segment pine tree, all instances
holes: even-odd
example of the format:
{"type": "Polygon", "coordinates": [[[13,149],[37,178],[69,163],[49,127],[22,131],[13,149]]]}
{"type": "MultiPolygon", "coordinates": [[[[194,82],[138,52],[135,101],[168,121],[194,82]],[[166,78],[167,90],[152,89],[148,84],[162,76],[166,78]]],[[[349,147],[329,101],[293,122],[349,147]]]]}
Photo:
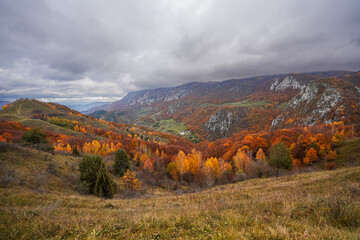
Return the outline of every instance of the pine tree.
{"type": "Polygon", "coordinates": [[[72,154],[76,156],[79,156],[80,154],[77,148],[77,146],[75,146],[72,151],[72,154]]]}
{"type": "Polygon", "coordinates": [[[128,170],[130,167],[130,161],[129,157],[125,151],[126,150],[120,149],[118,149],[115,154],[115,162],[113,166],[113,173],[118,176],[121,177],[125,174],[126,170],[128,170]]]}
{"type": "Polygon", "coordinates": [[[99,171],[103,164],[105,167],[105,164],[102,159],[101,156],[97,155],[86,155],[88,154],[84,155],[82,160],[79,164],[80,176],[80,181],[84,183],[88,186],[87,192],[90,194],[94,194],[94,192],[98,175],[99,171]]]}
{"type": "Polygon", "coordinates": [[[94,192],[100,197],[108,198],[112,198],[114,193],[114,183],[112,178],[105,167],[105,165],[101,165],[101,166],[97,175],[97,178],[94,192]]]}

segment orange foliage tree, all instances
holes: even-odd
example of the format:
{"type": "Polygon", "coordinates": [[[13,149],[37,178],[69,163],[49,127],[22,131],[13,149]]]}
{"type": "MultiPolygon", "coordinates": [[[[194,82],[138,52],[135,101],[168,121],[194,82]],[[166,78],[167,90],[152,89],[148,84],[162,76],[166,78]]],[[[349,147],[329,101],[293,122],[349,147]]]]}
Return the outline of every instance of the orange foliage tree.
{"type": "Polygon", "coordinates": [[[314,148],[310,148],[307,152],[305,157],[304,159],[304,163],[308,165],[318,160],[317,152],[314,148]]]}
{"type": "Polygon", "coordinates": [[[186,156],[186,161],[188,165],[188,171],[195,176],[199,173],[201,165],[202,157],[201,158],[201,153],[193,149],[191,153],[186,156]]]}
{"type": "Polygon", "coordinates": [[[251,151],[255,153],[259,150],[257,149],[263,148],[261,149],[265,149],[269,146],[268,145],[265,139],[264,139],[260,137],[256,138],[255,140],[251,142],[250,147],[251,151]]]}
{"type": "Polygon", "coordinates": [[[124,176],[120,178],[121,182],[121,185],[125,191],[132,193],[135,191],[141,191],[142,189],[142,184],[135,176],[135,174],[128,169],[124,176]]]}
{"type": "Polygon", "coordinates": [[[265,155],[261,147],[257,152],[256,154],[256,158],[257,160],[261,160],[264,161],[265,159],[265,155]]]}

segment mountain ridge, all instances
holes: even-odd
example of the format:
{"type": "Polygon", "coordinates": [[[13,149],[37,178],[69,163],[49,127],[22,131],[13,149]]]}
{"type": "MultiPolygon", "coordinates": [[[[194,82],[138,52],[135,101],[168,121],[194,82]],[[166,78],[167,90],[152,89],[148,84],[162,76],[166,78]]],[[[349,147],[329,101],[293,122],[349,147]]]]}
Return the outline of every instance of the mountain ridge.
{"type": "MultiPolygon", "coordinates": [[[[318,79],[339,78],[343,83],[347,82],[354,87],[360,85],[360,74],[356,72],[334,70],[330,71],[303,73],[280,74],[239,79],[231,79],[220,82],[194,82],[168,88],[161,88],[132,92],[122,99],[97,109],[91,115],[104,120],[127,123],[132,123],[152,129],[164,128],[164,121],[172,119],[178,124],[185,124],[187,128],[182,130],[189,131],[200,138],[204,137],[211,140],[224,137],[228,137],[237,132],[246,130],[252,132],[274,128],[276,124],[272,124],[273,120],[279,116],[288,103],[312,82],[318,79]]],[[[174,133],[170,125],[167,133],[174,133]]],[[[295,121],[294,124],[302,124],[295,121]]],[[[176,134],[180,135],[180,131],[176,134]]]]}

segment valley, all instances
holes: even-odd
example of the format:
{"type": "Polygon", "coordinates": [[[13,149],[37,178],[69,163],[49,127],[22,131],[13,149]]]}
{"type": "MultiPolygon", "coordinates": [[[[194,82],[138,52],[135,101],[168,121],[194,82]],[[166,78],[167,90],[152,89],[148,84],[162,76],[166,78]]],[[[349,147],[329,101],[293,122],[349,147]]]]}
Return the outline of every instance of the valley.
{"type": "MultiPolygon", "coordinates": [[[[259,131],[287,127],[312,125],[317,122],[329,123],[346,119],[350,122],[360,121],[357,105],[354,109],[349,104],[359,102],[359,73],[343,71],[327,71],[329,72],[299,73],[267,76],[207,83],[191,83],[171,88],[148,90],[130,93],[122,100],[87,111],[87,113],[101,119],[115,122],[130,123],[155,129],[159,127],[163,120],[174,120],[180,124],[185,124],[188,131],[199,136],[193,140],[204,138],[211,140],[224,137],[231,137],[234,133],[245,130],[255,133],[259,131]],[[299,116],[292,116],[290,125],[288,120],[293,111],[298,112],[297,107],[306,108],[307,112],[300,112],[299,116]],[[323,99],[305,99],[312,94],[318,95],[317,91],[323,91],[323,99]],[[346,116],[339,114],[343,112],[354,112],[353,116],[346,116]],[[306,119],[301,118],[312,115],[306,119]],[[341,111],[336,110],[341,107],[341,111]]],[[[163,131],[171,130],[170,124],[164,124],[163,131]]],[[[174,133],[179,135],[180,131],[174,133]]]]}
{"type": "Polygon", "coordinates": [[[0,240],[85,239],[141,239],[308,240],[360,240],[360,1],[297,0],[287,1],[248,0],[208,1],[120,0],[94,1],[0,0],[0,240]]]}
{"type": "Polygon", "coordinates": [[[0,113],[0,238],[5,239],[62,239],[73,238],[180,239],[216,238],[225,239],[273,238],[284,239],[352,239],[359,235],[360,203],[360,181],[359,177],[360,153],[360,96],[358,72],[331,71],[322,73],[281,75],[212,83],[193,83],[175,88],[148,90],[131,93],[121,101],[105,105],[88,116],[63,105],[25,98],[4,105],[0,113]]]}

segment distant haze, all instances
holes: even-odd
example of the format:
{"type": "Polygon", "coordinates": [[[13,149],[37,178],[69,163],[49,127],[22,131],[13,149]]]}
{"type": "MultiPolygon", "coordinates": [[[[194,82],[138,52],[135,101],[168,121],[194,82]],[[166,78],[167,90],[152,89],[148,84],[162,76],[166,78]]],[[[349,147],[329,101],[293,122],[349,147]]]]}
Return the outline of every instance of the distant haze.
{"type": "Polygon", "coordinates": [[[179,1],[153,0],[146,1],[96,0],[0,0],[0,100],[11,100],[21,97],[33,97],[45,100],[67,103],[106,102],[118,100],[131,91],[153,88],[174,86],[192,81],[218,81],[228,79],[279,73],[302,72],[329,70],[360,70],[360,1],[354,0],[276,0],[272,1],[266,0],[183,0],[179,1]]]}

